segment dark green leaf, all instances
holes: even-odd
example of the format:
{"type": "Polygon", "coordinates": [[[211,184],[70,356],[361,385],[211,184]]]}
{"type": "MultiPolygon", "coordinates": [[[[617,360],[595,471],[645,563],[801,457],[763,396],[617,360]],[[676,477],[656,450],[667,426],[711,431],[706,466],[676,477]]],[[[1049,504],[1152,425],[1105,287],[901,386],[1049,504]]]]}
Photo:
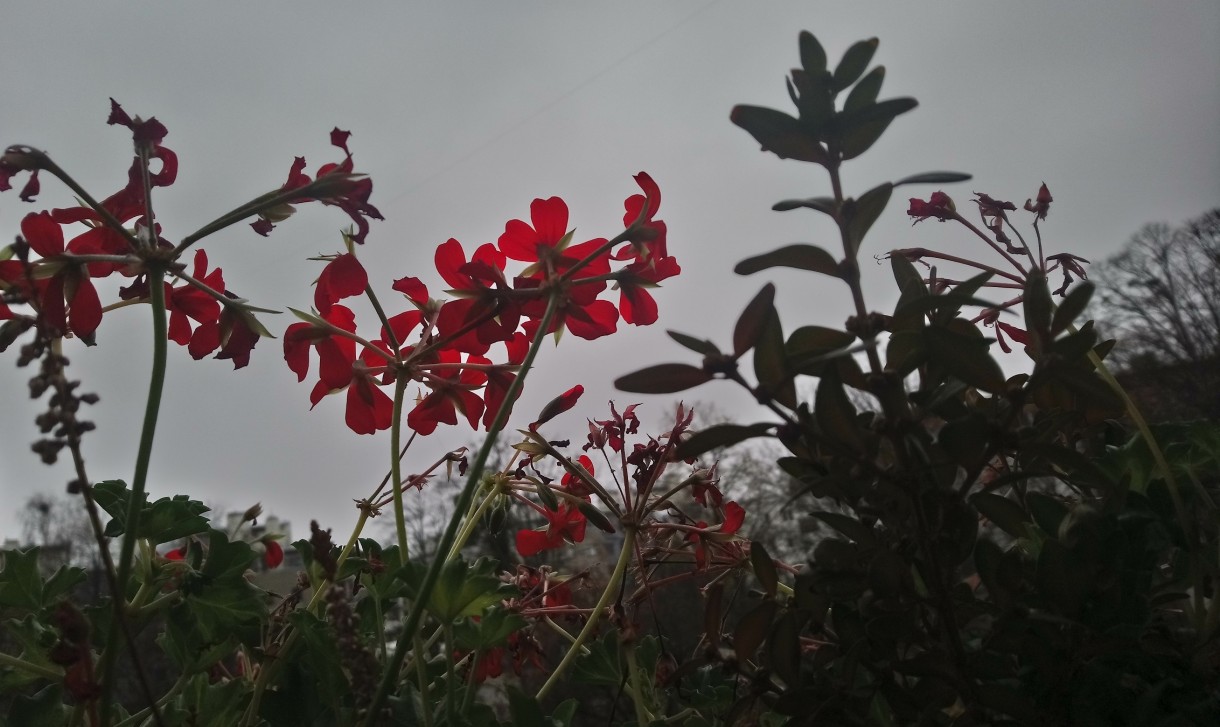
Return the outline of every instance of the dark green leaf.
{"type": "Polygon", "coordinates": [[[973,336],[956,331],[944,326],[928,326],[923,331],[925,350],[930,359],[940,365],[951,375],[969,385],[990,393],[998,393],[1004,390],[1006,380],[1001,368],[988,351],[988,343],[976,330],[973,336]]]}
{"type": "Polygon", "coordinates": [[[1098,408],[1112,416],[1116,416],[1125,410],[1125,403],[1109,384],[1099,377],[1094,371],[1072,366],[1058,366],[1053,371],[1054,377],[1076,394],[1085,402],[1098,408]]]}
{"type": "Polygon", "coordinates": [[[1076,332],[1057,339],[1049,346],[1049,350],[1060,357],[1065,363],[1084,359],[1093,349],[1097,341],[1097,335],[1090,321],[1087,325],[1076,332]]]}
{"type": "Polygon", "coordinates": [[[767,663],[776,674],[790,685],[796,684],[800,677],[800,661],[801,655],[800,628],[795,611],[786,610],[775,623],[768,638],[767,663]]]}
{"type": "Polygon", "coordinates": [[[613,525],[610,521],[600,510],[590,503],[581,501],[578,505],[579,511],[586,517],[587,521],[591,523],[600,530],[607,533],[615,533],[616,531],[613,525]]]}
{"type": "Polygon", "coordinates": [[[1031,521],[1029,516],[1021,506],[1012,500],[996,494],[983,492],[976,494],[970,498],[971,502],[981,514],[1013,537],[1021,538],[1027,535],[1025,524],[1031,521]]]}
{"type": "Polygon", "coordinates": [[[534,480],[535,488],[540,500],[545,508],[553,512],[558,511],[560,506],[558,498],[548,485],[540,480],[534,480]]]}
{"type": "Polygon", "coordinates": [[[769,108],[744,105],[739,105],[733,109],[730,117],[731,121],[751,134],[761,144],[763,151],[771,151],[781,158],[825,164],[829,159],[826,149],[813,135],[809,134],[797,119],[785,113],[769,108]]]}
{"type": "Polygon", "coordinates": [[[0,606],[36,611],[43,607],[43,582],[38,566],[40,548],[34,547],[26,550],[11,550],[3,551],[3,568],[0,572],[0,606]]]}
{"type": "Polygon", "coordinates": [[[762,544],[753,540],[750,544],[750,559],[752,568],[761,585],[769,598],[775,598],[778,582],[778,574],[773,560],[762,544]]]}
{"type": "Polygon", "coordinates": [[[963,182],[972,179],[972,175],[958,172],[938,171],[917,174],[905,177],[893,183],[894,187],[910,184],[943,184],[963,182]]]}
{"type": "Polygon", "coordinates": [[[1092,283],[1086,281],[1080,283],[1071,289],[1063,299],[1054,313],[1051,324],[1051,334],[1055,335],[1067,329],[1085,309],[1094,291],[1094,287],[1092,283]]]}
{"type": "Polygon", "coordinates": [[[810,325],[798,328],[791,333],[786,344],[788,355],[794,359],[812,355],[818,355],[848,347],[856,340],[854,335],[840,330],[819,326],[810,325]]]}
{"type": "Polygon", "coordinates": [[[819,74],[827,71],[827,56],[822,46],[813,34],[808,31],[801,31],[798,40],[801,63],[805,72],[811,74],[819,74]]]}
{"type": "Polygon", "coordinates": [[[883,212],[891,196],[893,185],[889,183],[885,183],[868,191],[853,203],[850,199],[843,207],[843,216],[846,222],[851,255],[855,257],[867,232],[883,212]]]}
{"type": "Polygon", "coordinates": [[[845,514],[826,512],[813,512],[813,516],[862,546],[871,547],[878,545],[877,539],[872,529],[856,518],[845,514]]]}
{"type": "Polygon", "coordinates": [[[746,613],[738,623],[734,631],[733,646],[737,659],[742,662],[752,659],[754,654],[763,642],[770,631],[777,607],[773,600],[765,600],[746,613]]]}
{"type": "Polygon", "coordinates": [[[773,205],[772,209],[775,211],[788,211],[800,208],[807,208],[819,211],[832,217],[836,217],[837,204],[833,198],[825,197],[812,197],[814,198],[784,200],[773,205]]]}
{"type": "Polygon", "coordinates": [[[826,375],[820,381],[817,390],[815,404],[815,417],[819,427],[825,436],[859,451],[863,451],[863,438],[856,417],[856,410],[847,396],[838,375],[826,375]]]}
{"type": "Polygon", "coordinates": [[[887,341],[886,350],[886,370],[904,377],[914,371],[928,359],[924,347],[924,339],[919,330],[902,330],[893,333],[887,341]]]}
{"type": "MultiPolygon", "coordinates": [[[[594,642],[587,644],[589,652],[578,657],[573,664],[573,679],[578,682],[606,686],[619,687],[622,683],[622,670],[617,632],[609,629],[602,638],[594,642]]],[[[535,724],[530,722],[516,722],[513,724],[535,724]]]]}
{"type": "Polygon", "coordinates": [[[546,725],[549,721],[545,717],[541,707],[537,699],[522,692],[518,687],[508,686],[507,691],[509,706],[509,711],[513,725],[546,725]]]}
{"type": "Polygon", "coordinates": [[[1062,502],[1055,498],[1039,492],[1028,492],[1025,497],[1025,503],[1034,521],[1042,531],[1052,536],[1057,535],[1061,523],[1068,513],[1068,509],[1062,502]]]}
{"type": "Polygon", "coordinates": [[[739,357],[752,348],[771,314],[776,286],[768,282],[751,301],[742,312],[735,325],[733,336],[734,357],[739,357]]]}
{"type": "Polygon", "coordinates": [[[747,439],[766,435],[773,425],[766,423],[759,423],[754,425],[723,424],[715,425],[696,432],[689,438],[679,444],[676,455],[680,459],[695,457],[712,450],[731,446],[747,439]]]}
{"type": "Polygon", "coordinates": [[[789,267],[817,272],[834,277],[841,277],[838,264],[832,255],[820,247],[807,244],[792,244],[764,254],[745,259],[738,263],[733,270],[740,275],[747,275],[774,267],[789,267]]]}
{"type": "Polygon", "coordinates": [[[1042,544],[1037,566],[1037,582],[1039,589],[1056,606],[1056,610],[1066,616],[1072,617],[1078,614],[1083,604],[1090,586],[1091,565],[1085,562],[1056,539],[1047,539],[1042,544]]]}
{"type": "Polygon", "coordinates": [[[854,158],[868,150],[880,137],[894,118],[903,113],[910,111],[918,105],[914,98],[896,98],[872,104],[851,112],[840,114],[839,122],[843,131],[841,146],[844,160],[854,158]]]}
{"type": "Polygon", "coordinates": [[[789,408],[796,408],[795,387],[787,367],[787,359],[784,338],[778,314],[772,306],[754,347],[753,364],[759,390],[757,394],[760,397],[767,396],[789,408]]]}
{"type": "Polygon", "coordinates": [[[672,330],[667,330],[667,334],[676,342],[692,351],[708,356],[715,356],[720,355],[719,349],[711,342],[704,339],[700,339],[672,330]]]}
{"type": "Polygon", "coordinates": [[[980,414],[973,412],[965,416],[948,421],[941,429],[937,437],[938,442],[955,462],[967,468],[975,466],[986,452],[990,441],[990,437],[987,420],[980,414]]]}
{"type": "Polygon", "coordinates": [[[867,40],[856,42],[847,50],[834,72],[834,88],[839,91],[846,89],[858,80],[868,67],[879,44],[878,38],[872,38],[867,40]]]}
{"type": "Polygon", "coordinates": [[[429,611],[443,621],[449,621],[461,617],[479,616],[487,607],[500,603],[506,596],[517,591],[499,579],[494,558],[483,557],[470,564],[460,558],[445,562],[429,603],[429,611]]]}
{"type": "Polygon", "coordinates": [[[1035,269],[1030,271],[1026,281],[1024,296],[1024,308],[1025,322],[1028,330],[1032,334],[1036,331],[1045,331],[1049,329],[1051,321],[1053,305],[1045,276],[1039,271],[1035,269]]]}
{"type": "Polygon", "coordinates": [[[851,89],[843,106],[843,111],[848,114],[875,103],[884,80],[885,72],[884,66],[877,66],[867,74],[851,89]]]}
{"type": "Polygon", "coordinates": [[[671,393],[687,390],[711,380],[713,376],[701,368],[681,363],[671,363],[652,366],[620,377],[615,382],[615,387],[621,391],[650,394],[671,393]]]}
{"type": "Polygon", "coordinates": [[[15,695],[7,714],[7,724],[15,726],[30,727],[60,727],[71,723],[69,708],[64,703],[61,685],[56,684],[47,686],[31,696],[15,695]]]}

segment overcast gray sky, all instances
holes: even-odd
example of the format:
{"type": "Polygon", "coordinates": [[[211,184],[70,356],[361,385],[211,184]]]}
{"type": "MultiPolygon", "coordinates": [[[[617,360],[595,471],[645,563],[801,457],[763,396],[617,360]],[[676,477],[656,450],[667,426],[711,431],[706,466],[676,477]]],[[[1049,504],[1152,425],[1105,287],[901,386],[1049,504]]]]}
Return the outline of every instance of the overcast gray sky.
{"type": "MultiPolygon", "coordinates": [[[[584,418],[602,416],[608,399],[628,404],[643,398],[613,393],[612,378],[651,363],[690,360],[663,332],[670,328],[728,343],[736,314],[766,280],[777,281],[784,325],[841,324],[848,310],[844,290],[808,273],[770,272],[743,279],[730,272],[737,260],[793,241],[832,245],[831,229],[812,211],[770,212],[779,199],[826,194],[820,167],[777,160],[727,119],[738,102],[789,108],[782,77],[797,62],[797,33],[811,29],[835,60],[852,41],[877,35],[887,75],[883,96],[914,95],[922,105],[898,120],[875,148],[844,169],[848,194],[909,174],[938,168],[972,172],[976,180],[947,190],[963,202],[973,189],[1020,203],[1046,181],[1056,200],[1043,232],[1049,248],[1103,259],[1147,221],[1179,222],[1220,204],[1220,5],[1215,2],[830,2],[402,3],[398,2],[108,3],[6,3],[5,61],[0,83],[0,145],[27,143],[46,150],[98,197],[120,188],[131,154],[125,131],[104,124],[111,95],[131,113],[162,120],[181,162],[178,183],[155,198],[158,218],[171,241],[283,180],[296,154],[316,165],[335,158],[326,136],[333,126],[351,130],[357,168],[374,178],[373,202],[385,215],[359,254],[387,299],[391,279],[414,274],[440,290],[431,260],[436,245],[453,236],[471,248],[496,238],[509,218],[526,217],[533,197],[563,196],[582,238],[614,235],[636,171],[647,170],[661,186],[670,247],[684,271],[658,291],[662,322],[590,343],[569,336],[542,356],[515,417],[528,423],[542,403],[578,382],[587,386],[582,405],[547,430],[580,438],[584,418]]],[[[351,500],[367,495],[388,466],[388,434],[360,437],[345,429],[341,396],[308,410],[309,383],[298,384],[283,362],[278,340],[260,342],[249,368],[234,372],[226,361],[196,361],[172,345],[165,403],[149,484],[154,497],[183,492],[228,510],[259,502],[304,534],[312,517],[344,536],[356,518],[351,500]]],[[[70,345],[71,373],[103,398],[90,412],[100,427],[85,440],[92,479],[131,478],[149,367],[148,311],[141,307],[107,314],[93,349],[70,345]]],[[[241,225],[203,245],[234,291],[267,308],[309,307],[318,266],[304,258],[337,249],[345,217],[334,209],[304,209],[265,240],[241,225]]],[[[12,350],[0,362],[0,538],[18,535],[16,511],[33,492],[62,490],[68,467],[44,468],[29,450],[38,407],[24,397],[30,370],[16,370],[12,350]]],[[[915,245],[971,250],[960,231],[931,222],[911,228],[898,194],[866,243],[871,253],[915,245]]],[[[38,207],[0,196],[0,233],[13,236],[26,212],[73,202],[56,182],[45,178],[38,207]]],[[[467,428],[419,441],[404,467],[415,472],[448,448],[472,441],[467,428]]],[[[690,396],[751,417],[754,409],[727,384],[703,387],[690,396]]],[[[874,308],[892,305],[887,265],[864,271],[874,308]]],[[[648,401],[645,422],[661,421],[663,400],[648,401]]],[[[280,315],[265,320],[277,336],[291,320],[280,315]]]]}

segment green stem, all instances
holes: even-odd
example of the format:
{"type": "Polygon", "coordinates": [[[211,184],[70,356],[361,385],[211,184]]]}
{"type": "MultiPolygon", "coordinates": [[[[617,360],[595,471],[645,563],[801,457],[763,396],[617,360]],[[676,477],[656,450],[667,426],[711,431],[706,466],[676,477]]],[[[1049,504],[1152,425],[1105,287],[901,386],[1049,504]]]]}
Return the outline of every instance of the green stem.
{"type": "Polygon", "coordinates": [[[427,671],[427,661],[424,657],[427,648],[417,632],[412,636],[412,647],[417,657],[415,661],[415,668],[420,699],[423,727],[432,727],[433,713],[431,702],[428,696],[429,692],[429,685],[427,671]]]}
{"type": "MultiPolygon", "coordinates": [[[[146,498],[146,483],[165,379],[167,355],[167,320],[164,293],[164,270],[158,266],[152,265],[148,272],[153,324],[153,361],[149,384],[149,390],[128,506],[116,581],[119,587],[125,591],[131,573],[133,556],[142,508],[146,498]]],[[[107,724],[113,700],[113,684],[112,673],[118,650],[118,633],[127,616],[125,592],[115,593],[113,606],[114,616],[108,629],[107,646],[101,657],[102,691],[100,702],[101,724],[107,724]]]]}
{"type": "MultiPolygon", "coordinates": [[[[558,299],[552,295],[517,377],[511,384],[481,447],[469,469],[466,483],[458,497],[453,514],[436,549],[437,555],[430,564],[419,592],[404,624],[403,635],[414,634],[419,628],[428,601],[436,586],[445,558],[439,556],[453,547],[463,515],[468,509],[481,480],[481,476],[499,433],[505,426],[510,410],[518,395],[546,336],[558,306],[558,299]]],[[[369,709],[369,715],[379,714],[396,682],[408,650],[409,638],[400,638],[369,709]]]]}
{"type": "Polygon", "coordinates": [[[601,615],[618,589],[634,549],[636,533],[634,526],[627,526],[625,530],[624,543],[614,570],[601,596],[589,616],[583,629],[537,694],[536,698],[541,701],[554,686],[562,674],[580,652],[595,630],[601,615]]]}
{"type": "Polygon", "coordinates": [[[639,666],[634,643],[628,642],[623,645],[631,688],[632,695],[632,702],[634,706],[638,725],[649,725],[653,720],[653,716],[645,703],[645,694],[641,677],[641,670],[639,666]]]}
{"type": "Polygon", "coordinates": [[[480,503],[473,513],[465,518],[465,524],[448,553],[447,560],[454,560],[471,536],[485,513],[499,494],[498,489],[493,488],[480,503]]]}
{"type": "Polygon", "coordinates": [[[396,376],[391,432],[391,472],[395,525],[401,560],[405,565],[409,560],[409,548],[407,536],[400,459],[399,455],[402,425],[402,410],[406,387],[410,379],[401,372],[396,376]]]}

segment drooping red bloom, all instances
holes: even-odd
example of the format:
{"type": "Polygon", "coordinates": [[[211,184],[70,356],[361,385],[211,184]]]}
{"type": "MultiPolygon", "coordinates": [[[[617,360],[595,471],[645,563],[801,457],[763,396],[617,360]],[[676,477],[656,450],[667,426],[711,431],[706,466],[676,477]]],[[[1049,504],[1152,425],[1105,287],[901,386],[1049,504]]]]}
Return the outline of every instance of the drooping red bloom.
{"type": "MultiPolygon", "coordinates": [[[[372,180],[355,173],[352,155],[347,143],[351,133],[335,127],[330,134],[331,144],[345,152],[345,158],[341,162],[325,164],[318,169],[313,180],[304,173],[306,162],[304,157],[295,157],[282,191],[300,189],[315,182],[324,184],[316,185],[309,195],[303,194],[292,199],[292,203],[317,201],[323,204],[337,206],[349,215],[357,227],[351,239],[358,244],[363,244],[369,230],[369,219],[384,219],[380,212],[368,201],[372,191],[372,180]]],[[[262,218],[251,224],[252,228],[261,235],[266,236],[274,229],[274,222],[281,220],[285,214],[285,209],[264,212],[262,218]]]]}
{"type": "MultiPolygon", "coordinates": [[[[562,477],[561,484],[565,489],[582,498],[588,499],[593,491],[585,482],[582,478],[572,474],[571,472],[565,472],[562,477]]],[[[595,475],[594,466],[591,459],[586,455],[580,455],[574,462],[585,470],[591,478],[595,475]]]]}
{"type": "MultiPolygon", "coordinates": [[[[484,410],[484,401],[471,390],[480,387],[486,382],[486,376],[482,371],[466,368],[452,367],[431,371],[425,383],[432,390],[419,401],[408,415],[407,424],[414,431],[422,435],[432,434],[439,423],[456,424],[459,411],[465,416],[472,428],[476,428],[484,410]]],[[[455,364],[460,362],[460,355],[457,351],[445,349],[438,352],[436,363],[455,364]]],[[[489,360],[469,354],[467,363],[490,365],[489,360]]]]}
{"type": "MultiPolygon", "coordinates": [[[[64,263],[50,279],[35,280],[38,307],[46,323],[64,333],[71,332],[90,343],[102,316],[100,300],[91,280],[87,265],[64,263]]],[[[53,259],[66,253],[62,227],[52,219],[51,214],[45,211],[27,215],[21,222],[22,235],[32,250],[44,259],[53,259]]],[[[5,272],[5,282],[25,288],[25,268],[14,267],[11,273],[5,272]]]]}
{"type": "Polygon", "coordinates": [[[344,298],[356,296],[364,293],[368,285],[367,273],[355,255],[347,253],[336,257],[325,266],[316,283],[314,301],[316,309],[323,314],[329,311],[332,305],[344,298]]]}
{"type": "Polygon", "coordinates": [[[283,563],[284,557],[284,553],[282,547],[275,539],[263,539],[263,544],[265,548],[263,558],[265,566],[270,569],[274,569],[283,563]]]}
{"type": "Polygon", "coordinates": [[[938,191],[933,193],[928,201],[924,201],[917,198],[909,198],[909,204],[908,215],[914,218],[914,222],[922,221],[931,217],[944,221],[953,218],[956,213],[953,201],[947,194],[938,191]]]}
{"type": "Polygon", "coordinates": [[[997,320],[995,323],[995,327],[997,338],[997,342],[1002,350],[1006,353],[1011,353],[1012,350],[1005,339],[1003,334],[1006,333],[1015,341],[1024,345],[1029,343],[1029,336],[1027,331],[997,320]]]}
{"type": "Polygon", "coordinates": [[[516,535],[516,546],[520,555],[527,557],[549,550],[560,547],[566,542],[578,543],[583,541],[586,525],[585,516],[575,507],[566,502],[560,505],[559,511],[544,510],[543,515],[548,519],[548,526],[543,530],[519,530],[516,535]]]}
{"type": "MultiPolygon", "coordinates": [[[[185,346],[191,342],[193,331],[190,320],[202,324],[217,323],[221,310],[221,305],[214,297],[195,287],[185,283],[175,288],[166,282],[165,287],[165,303],[169,314],[168,339],[185,346]]],[[[216,267],[210,274],[206,270],[208,262],[206,252],[200,248],[195,254],[193,264],[192,277],[220,294],[224,294],[225,286],[221,269],[216,267]]]]}
{"type": "Polygon", "coordinates": [[[1024,206],[1025,210],[1032,212],[1037,215],[1038,220],[1044,220],[1046,217],[1053,199],[1046,184],[1044,182],[1040,188],[1035,200],[1027,200],[1024,206]]]}
{"type": "Polygon", "coordinates": [[[646,172],[641,172],[633,177],[644,193],[630,196],[624,202],[625,213],[623,219],[623,226],[630,228],[635,225],[635,231],[629,240],[631,244],[615,253],[613,259],[618,260],[634,259],[638,261],[645,262],[654,256],[663,257],[667,255],[666,244],[667,227],[663,221],[654,219],[661,203],[661,195],[658,185],[646,172]]]}
{"type": "Polygon", "coordinates": [[[657,285],[660,281],[679,274],[681,270],[675,258],[668,256],[658,256],[654,255],[645,260],[633,262],[620,275],[618,282],[620,293],[619,310],[625,323],[636,325],[650,325],[658,320],[658,308],[648,289],[657,285]]]}

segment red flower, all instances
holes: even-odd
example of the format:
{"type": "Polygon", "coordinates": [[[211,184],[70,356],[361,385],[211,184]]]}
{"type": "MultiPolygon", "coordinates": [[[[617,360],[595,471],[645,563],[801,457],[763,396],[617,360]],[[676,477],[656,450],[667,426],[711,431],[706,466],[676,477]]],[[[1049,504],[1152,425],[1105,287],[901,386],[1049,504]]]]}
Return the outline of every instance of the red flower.
{"type": "MultiPolygon", "coordinates": [[[[415,432],[424,435],[433,433],[439,423],[456,424],[458,410],[466,417],[472,428],[476,428],[484,410],[484,401],[471,390],[486,383],[486,375],[478,370],[455,367],[450,367],[429,372],[426,382],[432,391],[418,402],[408,415],[407,424],[415,432]]],[[[451,350],[440,350],[437,363],[456,364],[461,360],[459,352],[451,350]]],[[[491,363],[486,359],[471,355],[467,357],[467,363],[486,365],[491,363]]]]}
{"type": "MultiPolygon", "coordinates": [[[[191,319],[201,324],[217,323],[221,310],[221,305],[214,297],[187,283],[173,289],[167,282],[165,286],[165,305],[170,314],[168,332],[168,338],[180,345],[187,345],[192,341],[191,319]]],[[[221,269],[217,268],[210,273],[206,272],[208,260],[205,250],[199,249],[195,254],[191,276],[218,293],[224,294],[225,286],[221,269]]]]}
{"type": "Polygon", "coordinates": [[[544,551],[560,547],[566,542],[578,543],[583,541],[586,524],[585,516],[576,507],[564,502],[558,511],[544,510],[543,515],[548,519],[548,525],[545,530],[519,530],[516,535],[516,546],[520,555],[528,557],[544,551]]]}
{"type": "MultiPolygon", "coordinates": [[[[337,206],[349,215],[357,227],[351,240],[362,245],[369,230],[368,219],[384,219],[380,212],[368,202],[372,191],[372,180],[352,172],[354,168],[351,152],[346,144],[351,132],[341,130],[336,127],[330,134],[331,144],[343,150],[346,156],[342,162],[322,165],[317,171],[313,181],[304,172],[306,162],[304,157],[296,157],[281,191],[289,191],[302,188],[313,183],[327,182],[312,189],[311,196],[302,195],[293,199],[294,203],[316,201],[326,205],[337,206]]],[[[263,217],[250,226],[261,235],[266,236],[274,229],[274,222],[283,219],[285,209],[278,209],[263,213],[263,217]]]]}
{"type": "Polygon", "coordinates": [[[519,219],[509,221],[498,241],[499,248],[507,258],[527,262],[538,262],[547,256],[560,245],[567,233],[568,211],[566,203],[560,197],[552,197],[545,200],[536,198],[531,204],[531,216],[532,226],[519,219]]]}
{"type": "Polygon", "coordinates": [[[323,314],[329,311],[332,305],[341,299],[359,295],[365,292],[368,285],[367,273],[355,255],[348,253],[336,257],[326,264],[316,283],[314,300],[316,309],[323,314]]]}
{"type": "MultiPolygon", "coordinates": [[[[102,314],[100,300],[91,280],[87,266],[80,264],[64,264],[50,279],[36,282],[39,292],[37,304],[46,323],[64,333],[72,332],[89,343],[100,322],[102,314]]],[[[57,258],[65,252],[63,231],[47,211],[27,215],[21,222],[22,235],[32,250],[44,259],[57,258]]],[[[17,268],[4,281],[24,288],[24,268],[17,268]]]]}
{"type": "Polygon", "coordinates": [[[667,256],[653,256],[645,261],[637,261],[627,266],[617,279],[620,292],[619,309],[625,322],[635,325],[650,325],[658,320],[658,311],[656,303],[647,289],[656,286],[660,281],[679,274],[680,268],[675,258],[667,256]]]}
{"type": "Polygon", "coordinates": [[[184,560],[186,552],[186,548],[176,548],[165,553],[164,556],[167,560],[174,561],[180,561],[184,560]]]}
{"type": "MultiPolygon", "coordinates": [[[[574,494],[587,500],[593,491],[585,482],[583,479],[569,472],[565,472],[562,477],[561,484],[565,489],[574,494]]],[[[581,455],[576,459],[576,463],[588,473],[591,478],[595,473],[592,461],[587,455],[581,455]]]]}
{"type": "Polygon", "coordinates": [[[914,218],[917,222],[933,217],[943,221],[953,218],[956,214],[955,207],[952,199],[944,193],[939,191],[933,193],[928,201],[923,201],[917,198],[909,198],[910,205],[908,211],[908,215],[914,218]]]}
{"type": "Polygon", "coordinates": [[[537,420],[529,425],[530,431],[537,431],[538,426],[573,408],[584,392],[584,386],[578,384],[546,404],[539,415],[537,420]]]}
{"type": "Polygon", "coordinates": [[[639,261],[646,261],[654,257],[666,257],[666,224],[662,221],[653,219],[661,204],[661,196],[659,188],[653,179],[644,171],[633,177],[644,193],[631,196],[624,201],[625,213],[623,219],[624,227],[635,229],[629,240],[631,245],[622,249],[613,256],[615,260],[635,259],[639,261]]]}
{"type": "Polygon", "coordinates": [[[1024,206],[1025,210],[1035,213],[1040,221],[1046,218],[1051,203],[1053,199],[1046,184],[1044,182],[1040,188],[1035,200],[1027,200],[1024,206]]]}
{"type": "Polygon", "coordinates": [[[263,542],[265,548],[263,557],[266,568],[273,569],[281,565],[284,559],[284,553],[282,548],[278,542],[272,539],[265,539],[263,542]]]}
{"type": "Polygon", "coordinates": [[[1029,344],[1029,338],[1028,332],[1024,330],[1003,322],[996,321],[995,326],[997,338],[997,342],[1002,350],[1006,353],[1011,353],[1011,349],[1006,342],[1003,334],[1006,333],[1015,341],[1022,344],[1029,344]]]}

